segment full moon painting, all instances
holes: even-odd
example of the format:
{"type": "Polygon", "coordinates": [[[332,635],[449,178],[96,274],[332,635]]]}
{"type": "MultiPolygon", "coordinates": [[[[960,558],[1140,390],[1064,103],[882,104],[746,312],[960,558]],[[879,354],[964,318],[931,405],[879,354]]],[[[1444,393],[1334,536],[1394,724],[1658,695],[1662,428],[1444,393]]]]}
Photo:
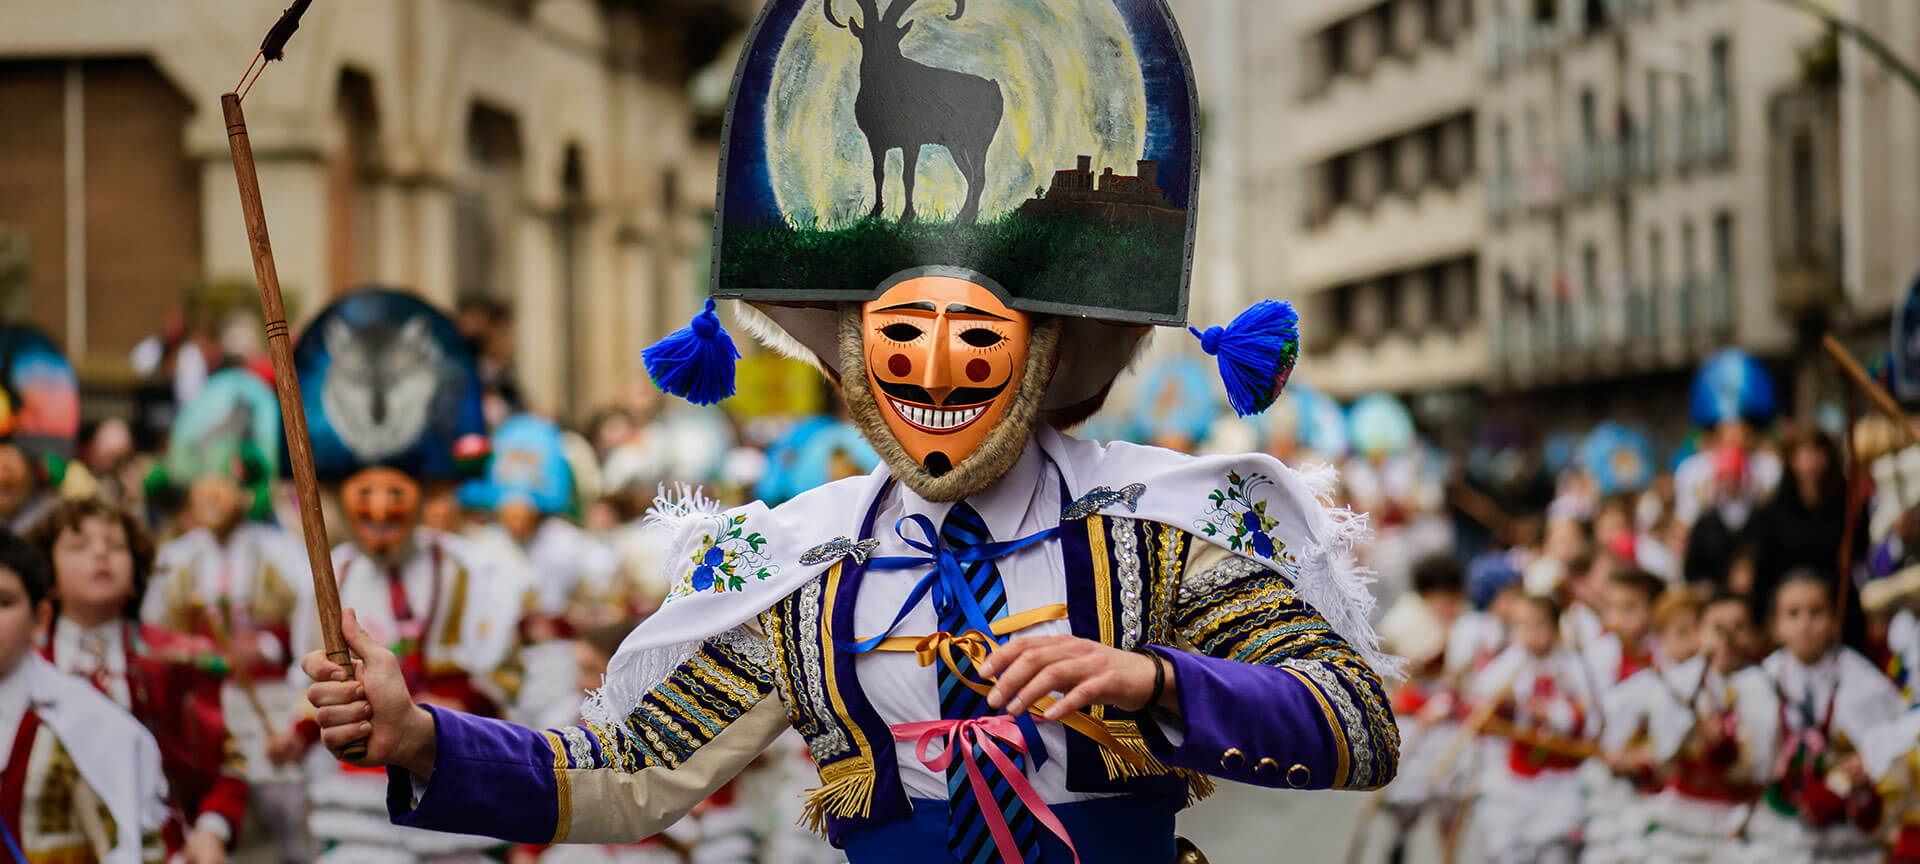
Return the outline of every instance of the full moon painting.
{"type": "Polygon", "coordinates": [[[1164,0],[770,0],[750,36],[735,79],[723,140],[712,293],[716,298],[817,302],[866,299],[892,275],[929,265],[967,270],[998,286],[1016,310],[1155,323],[1184,321],[1198,161],[1197,120],[1191,66],[1164,0]]]}
{"type": "MultiPolygon", "coordinates": [[[[1045,184],[1056,169],[1072,167],[1078,155],[1090,155],[1095,165],[1130,169],[1143,151],[1146,121],[1144,85],[1125,22],[1110,0],[973,0],[957,22],[946,20],[954,0],[921,0],[903,15],[912,26],[898,46],[907,61],[965,73],[996,83],[1006,105],[987,157],[980,216],[987,219],[1012,209],[1045,184]]],[[[861,42],[848,27],[835,27],[825,13],[828,0],[806,2],[780,53],[767,106],[769,176],[780,212],[792,223],[831,228],[866,215],[873,203],[871,150],[854,113],[863,59],[861,42]]],[[[914,199],[922,218],[951,219],[961,208],[967,186],[947,147],[928,146],[919,157],[914,199]]],[[[897,219],[904,208],[901,150],[888,152],[884,216],[897,219]]],[[[832,0],[843,23],[862,14],[854,0],[832,0]]]]}

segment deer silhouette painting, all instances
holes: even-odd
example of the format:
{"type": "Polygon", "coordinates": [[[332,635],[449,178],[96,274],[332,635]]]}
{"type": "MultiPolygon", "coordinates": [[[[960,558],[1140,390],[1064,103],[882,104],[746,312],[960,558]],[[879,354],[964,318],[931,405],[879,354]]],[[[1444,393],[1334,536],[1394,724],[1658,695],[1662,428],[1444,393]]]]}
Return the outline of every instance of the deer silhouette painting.
{"type": "MultiPolygon", "coordinates": [[[[903,56],[900,45],[915,23],[900,21],[916,0],[893,0],[883,16],[877,8],[878,0],[856,0],[863,17],[842,22],[835,14],[832,0],[826,0],[822,11],[833,26],[848,30],[860,43],[862,51],[854,119],[868,141],[873,163],[874,203],[869,218],[882,216],[887,153],[899,148],[904,156],[901,175],[905,201],[901,221],[912,221],[916,214],[913,196],[917,163],[923,146],[945,146],[967,184],[965,204],[957,216],[959,222],[977,222],[989,148],[997,134],[1005,103],[996,80],[918,63],[903,56]]],[[[965,14],[966,0],[956,0],[955,10],[946,20],[957,21],[965,14]]]]}

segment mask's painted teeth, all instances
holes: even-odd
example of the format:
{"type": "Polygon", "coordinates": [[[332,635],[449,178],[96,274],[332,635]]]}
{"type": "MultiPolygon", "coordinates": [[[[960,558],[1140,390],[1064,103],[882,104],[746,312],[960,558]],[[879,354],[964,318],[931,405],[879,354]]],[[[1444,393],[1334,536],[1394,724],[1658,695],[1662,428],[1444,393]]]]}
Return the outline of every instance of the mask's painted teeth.
{"type": "Polygon", "coordinates": [[[971,423],[987,410],[984,405],[952,410],[928,408],[910,405],[896,400],[890,400],[892,406],[898,414],[910,424],[927,431],[940,432],[954,431],[971,423]]]}

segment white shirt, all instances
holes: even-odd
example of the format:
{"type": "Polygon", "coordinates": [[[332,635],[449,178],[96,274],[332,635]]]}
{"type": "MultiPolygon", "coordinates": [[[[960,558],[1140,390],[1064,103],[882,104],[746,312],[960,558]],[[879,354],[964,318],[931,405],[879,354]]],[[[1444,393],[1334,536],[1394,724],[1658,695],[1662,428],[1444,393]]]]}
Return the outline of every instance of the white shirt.
{"type": "MultiPolygon", "coordinates": [[[[141,618],[149,623],[166,624],[168,589],[180,570],[187,569],[194,598],[209,606],[224,598],[234,611],[250,609],[266,568],[272,566],[296,597],[309,592],[309,566],[301,542],[277,527],[255,522],[245,522],[235,527],[224,545],[209,529],[198,528],[163,545],[156,556],[155,573],[141,606],[141,618]]],[[[284,648],[263,632],[265,653],[270,657],[280,654],[284,659],[284,648]]],[[[253,622],[257,625],[279,622],[253,622]]]]}
{"type": "Polygon", "coordinates": [[[30,704],[31,687],[28,679],[27,658],[23,658],[4,678],[0,678],[0,771],[7,767],[18,728],[30,704]]]}
{"type": "MultiPolygon", "coordinates": [[[[1062,507],[1058,475],[1031,440],[1017,462],[997,484],[966,499],[987,524],[995,542],[1015,540],[1057,526],[1062,507]]],[[[941,717],[936,667],[920,667],[914,654],[875,651],[860,655],[854,664],[861,688],[881,718],[890,725],[941,717]]],[[[994,560],[1004,587],[1007,616],[1068,600],[1060,542],[1040,542],[994,560]]],[[[854,611],[854,638],[863,639],[878,635],[889,625],[924,570],[868,571],[864,578],[854,611]]],[[[907,545],[894,530],[895,522],[909,515],[925,515],[938,530],[943,524],[952,503],[928,502],[896,483],[878,507],[872,536],[881,542],[874,556],[925,556],[907,545]]],[[[1028,778],[1045,801],[1061,803],[1108,796],[1069,792],[1066,788],[1066,730],[1060,723],[1038,722],[1038,728],[1050,758],[1035,772],[1029,759],[1028,778]]],[[[947,800],[947,781],[920,763],[911,742],[898,742],[895,751],[906,792],[913,798],[947,800]]],[[[918,637],[940,629],[930,594],[908,614],[892,635],[918,637]]],[[[1039,623],[1013,636],[1070,634],[1067,620],[1039,623]]],[[[909,536],[921,540],[916,530],[909,528],[909,536]]]]}
{"type": "Polygon", "coordinates": [[[104,692],[122,708],[132,710],[131,693],[127,678],[127,663],[125,647],[125,623],[119,617],[92,628],[85,628],[61,615],[55,620],[52,644],[55,665],[62,671],[92,681],[97,675],[103,679],[104,692]]]}

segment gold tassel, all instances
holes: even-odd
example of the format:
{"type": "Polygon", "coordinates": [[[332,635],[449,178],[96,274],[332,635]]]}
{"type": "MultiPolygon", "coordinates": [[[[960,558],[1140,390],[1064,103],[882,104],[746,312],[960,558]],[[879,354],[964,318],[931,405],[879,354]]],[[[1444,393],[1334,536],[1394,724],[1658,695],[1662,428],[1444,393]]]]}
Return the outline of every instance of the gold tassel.
{"type": "Polygon", "coordinates": [[[1216,789],[1216,781],[1211,777],[1199,772],[1186,769],[1177,769],[1176,773],[1186,779],[1189,789],[1188,804],[1190,806],[1212,795],[1216,789]]]}
{"type": "Polygon", "coordinates": [[[826,820],[829,815],[844,818],[864,818],[870,814],[876,776],[871,760],[864,755],[845,759],[822,766],[820,772],[822,785],[803,792],[803,812],[797,823],[824,837],[826,820]]]}
{"type": "Polygon", "coordinates": [[[1100,750],[1109,780],[1128,779],[1144,776],[1156,776],[1171,773],[1179,776],[1187,782],[1189,788],[1188,805],[1196,803],[1213,794],[1217,787],[1214,779],[1205,774],[1187,769],[1170,769],[1153,756],[1136,724],[1125,720],[1107,721],[1109,734],[1127,748],[1143,757],[1148,764],[1144,770],[1121,758],[1103,746],[1100,750]]]}
{"type": "Polygon", "coordinates": [[[1144,776],[1156,776],[1168,773],[1170,769],[1154,757],[1135,723],[1123,719],[1106,722],[1108,733],[1129,750],[1144,758],[1146,765],[1144,769],[1122,758],[1105,747],[1099,747],[1108,780],[1131,779],[1144,776]]]}

